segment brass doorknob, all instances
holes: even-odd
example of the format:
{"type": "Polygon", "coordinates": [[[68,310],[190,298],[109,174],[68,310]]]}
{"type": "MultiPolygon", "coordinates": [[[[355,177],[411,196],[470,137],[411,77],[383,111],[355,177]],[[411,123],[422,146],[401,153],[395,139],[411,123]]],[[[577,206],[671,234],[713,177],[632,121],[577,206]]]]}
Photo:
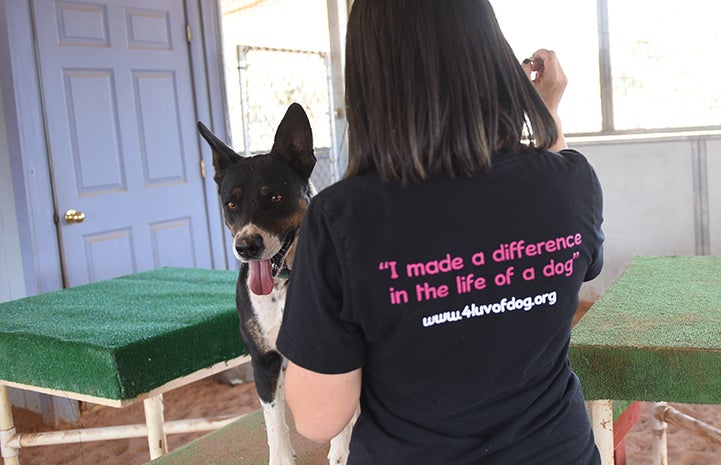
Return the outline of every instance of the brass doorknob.
{"type": "Polygon", "coordinates": [[[69,224],[79,223],[83,222],[85,218],[85,214],[83,212],[77,211],[73,209],[70,209],[65,212],[64,217],[65,221],[69,224]]]}

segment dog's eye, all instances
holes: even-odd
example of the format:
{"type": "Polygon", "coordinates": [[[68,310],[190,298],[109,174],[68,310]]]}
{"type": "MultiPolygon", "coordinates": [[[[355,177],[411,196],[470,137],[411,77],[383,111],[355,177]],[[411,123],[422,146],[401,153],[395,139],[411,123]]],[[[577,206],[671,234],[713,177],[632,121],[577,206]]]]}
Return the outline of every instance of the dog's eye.
{"type": "Polygon", "coordinates": [[[231,201],[228,201],[226,204],[227,208],[231,211],[233,211],[237,210],[238,206],[235,202],[231,201]]]}
{"type": "Polygon", "coordinates": [[[278,194],[274,194],[276,195],[271,196],[271,201],[276,204],[281,202],[283,198],[282,199],[282,195],[278,194]]]}

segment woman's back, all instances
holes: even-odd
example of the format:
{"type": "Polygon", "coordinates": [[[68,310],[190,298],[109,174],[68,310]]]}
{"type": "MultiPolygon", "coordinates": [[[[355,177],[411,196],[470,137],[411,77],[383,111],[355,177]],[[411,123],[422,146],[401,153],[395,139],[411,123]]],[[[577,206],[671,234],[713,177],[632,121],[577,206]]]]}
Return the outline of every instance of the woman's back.
{"type": "Polygon", "coordinates": [[[406,186],[384,183],[374,174],[350,178],[320,193],[312,203],[304,227],[288,301],[304,311],[287,314],[279,341],[289,359],[313,371],[341,373],[363,365],[362,415],[354,431],[350,464],[535,463],[589,465],[596,455],[578,381],[569,368],[566,354],[581,281],[595,277],[601,266],[601,191],[594,172],[583,156],[570,150],[560,153],[541,152],[494,158],[491,172],[473,177],[413,183],[406,186]],[[317,290],[310,298],[307,289],[316,289],[320,280],[329,295],[319,300],[317,290]],[[304,341],[290,340],[287,334],[305,334],[304,341]]]}

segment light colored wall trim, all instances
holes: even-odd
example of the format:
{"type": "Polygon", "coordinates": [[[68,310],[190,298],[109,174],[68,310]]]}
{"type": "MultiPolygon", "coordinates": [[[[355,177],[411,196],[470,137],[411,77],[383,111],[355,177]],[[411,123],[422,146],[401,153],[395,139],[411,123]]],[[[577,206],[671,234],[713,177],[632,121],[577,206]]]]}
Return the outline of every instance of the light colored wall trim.
{"type": "Polygon", "coordinates": [[[607,0],[597,0],[597,14],[599,54],[600,95],[601,99],[602,127],[602,131],[610,131],[614,130],[613,114],[613,92],[611,62],[610,38],[607,0]]]}
{"type": "Polygon", "coordinates": [[[696,255],[710,255],[709,195],[708,188],[707,144],[705,139],[700,139],[692,143],[692,161],[693,167],[695,227],[696,236],[695,237],[696,255]]]}
{"type": "Polygon", "coordinates": [[[708,196],[709,250],[709,254],[714,255],[721,255],[721,136],[714,138],[710,138],[705,141],[706,151],[707,187],[708,196]]]}
{"type": "MultiPolygon", "coordinates": [[[[13,181],[10,170],[9,153],[5,128],[5,120],[4,113],[0,110],[0,200],[0,239],[0,278],[0,302],[21,298],[26,295],[23,274],[22,258],[20,254],[20,238],[18,232],[13,190],[13,181]]],[[[0,108],[3,108],[3,102],[2,89],[0,89],[0,108]]]]}
{"type": "Polygon", "coordinates": [[[0,74],[0,85],[2,89],[10,168],[14,182],[13,189],[23,268],[16,271],[23,274],[26,293],[30,295],[62,288],[62,278],[60,270],[60,259],[54,217],[53,201],[45,140],[31,12],[30,0],[17,0],[9,2],[0,2],[0,74]]]}
{"type": "MultiPolygon", "coordinates": [[[[220,13],[218,3],[198,0],[187,0],[186,5],[186,15],[193,37],[190,43],[190,53],[196,102],[196,118],[206,123],[222,140],[227,140],[227,108],[223,67],[220,13]]],[[[206,168],[205,185],[205,201],[209,222],[209,233],[213,258],[213,267],[217,269],[228,269],[230,263],[235,266],[236,261],[227,243],[228,237],[223,221],[217,193],[217,186],[213,179],[212,154],[209,148],[196,131],[197,144],[206,168]]]]}
{"type": "Polygon", "coordinates": [[[337,152],[334,157],[338,162],[338,169],[340,174],[344,173],[347,166],[348,151],[347,122],[345,110],[344,85],[345,43],[346,27],[350,1],[346,3],[342,0],[327,0],[328,28],[329,26],[330,74],[331,97],[334,138],[335,144],[334,148],[337,152]]]}

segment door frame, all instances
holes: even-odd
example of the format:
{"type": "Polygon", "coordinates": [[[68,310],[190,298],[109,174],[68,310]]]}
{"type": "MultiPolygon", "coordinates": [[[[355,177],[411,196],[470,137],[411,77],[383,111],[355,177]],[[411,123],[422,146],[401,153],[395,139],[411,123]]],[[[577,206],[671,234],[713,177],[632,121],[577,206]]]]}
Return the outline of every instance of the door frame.
{"type": "MultiPolygon", "coordinates": [[[[52,180],[40,86],[31,0],[0,0],[0,30],[5,29],[6,33],[0,33],[0,71],[0,87],[3,99],[14,196],[26,293],[30,295],[61,289],[63,284],[56,210],[53,197],[52,180]]],[[[183,5],[191,36],[189,52],[197,119],[204,120],[219,137],[227,138],[226,110],[224,90],[219,11],[216,3],[198,0],[184,0],[183,5]]],[[[197,147],[208,171],[204,181],[205,197],[213,267],[217,269],[227,269],[229,263],[223,222],[215,184],[211,175],[212,155],[196,133],[197,147]]]]}

